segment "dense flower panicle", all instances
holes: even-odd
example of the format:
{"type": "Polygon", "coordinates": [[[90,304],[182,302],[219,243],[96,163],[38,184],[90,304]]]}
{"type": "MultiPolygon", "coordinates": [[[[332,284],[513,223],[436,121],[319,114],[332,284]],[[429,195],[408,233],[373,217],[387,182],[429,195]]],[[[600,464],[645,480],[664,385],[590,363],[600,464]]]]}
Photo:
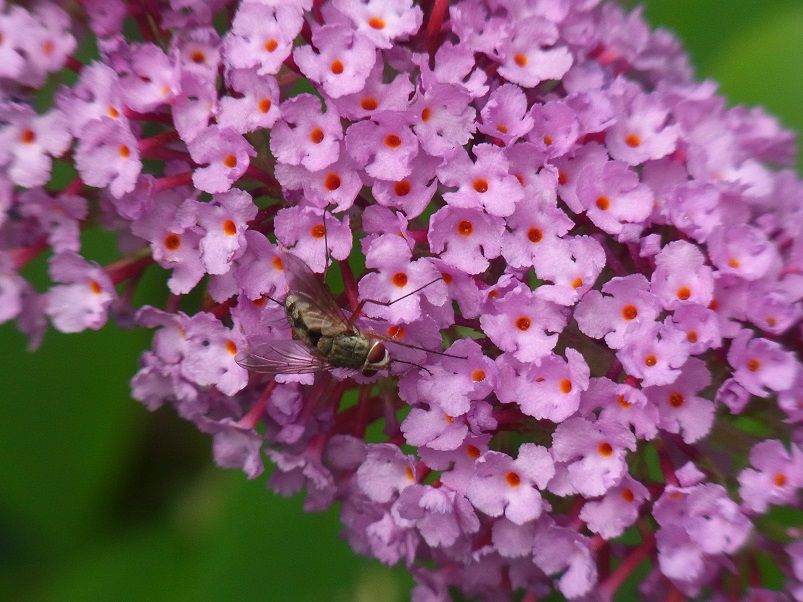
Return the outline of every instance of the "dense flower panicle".
{"type": "Polygon", "coordinates": [[[212,437],[215,462],[256,477],[272,462],[271,489],[286,495],[306,490],[305,509],[316,512],[341,501],[344,535],[356,552],[408,567],[416,579],[413,600],[447,600],[452,589],[482,600],[545,596],[554,588],[567,597],[609,599],[645,558],[653,569],[640,585],[643,596],[767,599],[755,578],[747,588],[737,569],[769,560],[783,571],[789,596],[803,601],[803,553],[798,534],[773,521],[772,506],[799,504],[803,478],[803,366],[800,359],[803,306],[803,184],[790,168],[794,137],[760,109],[728,108],[711,82],[697,82],[675,37],[646,26],[640,13],[595,0],[436,0],[415,4],[410,0],[89,2],[63,9],[45,0],[31,9],[0,4],[0,322],[13,321],[38,345],[48,320],[62,333],[101,328],[110,318],[154,329],[153,343],[131,381],[132,395],[152,410],[167,404],[212,437]],[[338,368],[323,345],[338,305],[354,327],[391,358],[383,371],[338,368]],[[81,233],[98,226],[118,235],[122,257],[106,267],[82,255],[81,233]],[[169,272],[166,306],[131,307],[137,284],[152,263],[169,272]],[[50,75],[66,68],[76,73],[38,113],[30,100],[50,75]],[[34,291],[22,269],[49,249],[50,290],[34,291]],[[330,303],[298,265],[298,259],[323,279],[339,273],[344,291],[330,303]],[[84,64],[72,55],[88,26],[97,39],[98,56],[84,64]],[[286,293],[300,293],[303,321],[287,322],[286,293]],[[262,354],[276,364],[262,373],[248,373],[245,358],[262,354]]]}

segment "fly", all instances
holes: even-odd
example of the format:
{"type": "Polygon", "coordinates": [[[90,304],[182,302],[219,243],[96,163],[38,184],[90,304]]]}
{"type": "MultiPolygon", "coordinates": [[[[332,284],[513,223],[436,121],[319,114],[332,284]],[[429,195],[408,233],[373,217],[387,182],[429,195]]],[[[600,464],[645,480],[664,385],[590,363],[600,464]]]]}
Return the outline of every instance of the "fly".
{"type": "Polygon", "coordinates": [[[374,333],[363,332],[354,323],[364,305],[369,302],[385,305],[391,305],[440,280],[436,279],[397,299],[387,302],[368,300],[361,301],[349,318],[345,315],[330,292],[306,264],[300,259],[288,253],[283,258],[289,292],[283,302],[275,301],[283,306],[294,338],[285,340],[250,340],[248,348],[236,357],[237,364],[251,371],[269,374],[294,374],[315,373],[334,368],[346,368],[371,376],[390,366],[391,361],[416,365],[410,362],[391,358],[385,342],[391,343],[452,357],[458,357],[393,340],[374,333]]]}

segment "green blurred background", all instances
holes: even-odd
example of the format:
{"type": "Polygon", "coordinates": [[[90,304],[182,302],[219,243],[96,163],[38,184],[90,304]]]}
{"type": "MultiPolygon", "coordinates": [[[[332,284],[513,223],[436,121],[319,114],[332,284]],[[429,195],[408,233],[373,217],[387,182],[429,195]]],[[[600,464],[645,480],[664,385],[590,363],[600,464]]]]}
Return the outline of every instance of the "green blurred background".
{"type": "MultiPolygon", "coordinates": [[[[371,600],[406,600],[412,581],[402,572],[353,555],[339,536],[338,513],[303,514],[300,498],[283,499],[266,490],[264,476],[250,482],[239,472],[216,469],[211,459],[210,442],[166,408],[151,414],[130,398],[127,382],[136,369],[138,354],[149,345],[150,332],[107,329],[68,336],[48,331],[43,347],[33,355],[25,352],[26,341],[8,324],[0,330],[0,600],[371,600]]],[[[673,28],[685,42],[700,76],[714,78],[733,103],[763,104],[789,127],[803,131],[803,4],[798,0],[695,0],[651,0],[644,5],[650,23],[673,28]]],[[[94,259],[105,262],[114,258],[113,239],[102,232],[88,232],[85,244],[94,259]]],[[[44,281],[45,263],[38,259],[25,272],[40,287],[44,281]]],[[[146,288],[156,295],[164,284],[153,268],[146,279],[146,288]]]]}

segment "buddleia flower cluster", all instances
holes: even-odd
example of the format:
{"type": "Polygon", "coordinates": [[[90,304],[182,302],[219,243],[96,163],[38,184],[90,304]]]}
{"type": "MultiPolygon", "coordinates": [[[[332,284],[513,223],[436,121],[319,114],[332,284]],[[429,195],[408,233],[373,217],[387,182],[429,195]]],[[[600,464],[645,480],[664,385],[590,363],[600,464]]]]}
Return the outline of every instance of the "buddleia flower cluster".
{"type": "Polygon", "coordinates": [[[454,593],[481,599],[537,598],[556,589],[568,598],[608,599],[637,571],[645,599],[803,599],[802,533],[773,520],[772,506],[799,504],[803,477],[803,370],[800,363],[803,284],[803,185],[792,169],[794,137],[761,109],[729,108],[711,81],[697,81],[677,40],[665,30],[650,30],[640,14],[600,0],[250,0],[85,0],[27,6],[0,3],[0,321],[15,321],[36,347],[48,323],[63,333],[101,328],[110,318],[155,331],[131,383],[132,395],[153,410],[166,404],[211,437],[217,463],[257,477],[270,465],[269,487],[284,495],[304,490],[309,512],[340,502],[344,536],[356,552],[411,570],[416,601],[448,600],[454,593]],[[389,344],[391,368],[374,375],[251,374],[235,361],[252,337],[290,339],[285,307],[287,253],[344,284],[338,301],[345,310],[364,298],[396,304],[366,303],[359,326],[410,346],[389,344]],[[81,232],[92,226],[116,234],[122,259],[106,266],[82,255],[81,232]],[[137,308],[132,301],[145,271],[166,272],[167,301],[137,308]],[[36,291],[19,272],[29,261],[47,253],[51,287],[36,291]],[[756,568],[768,559],[785,575],[785,592],[764,590],[756,568]],[[51,101],[39,91],[51,81],[65,81],[51,101]],[[763,429],[739,428],[745,415],[763,429]],[[78,46],[97,49],[79,61],[78,46]]]}

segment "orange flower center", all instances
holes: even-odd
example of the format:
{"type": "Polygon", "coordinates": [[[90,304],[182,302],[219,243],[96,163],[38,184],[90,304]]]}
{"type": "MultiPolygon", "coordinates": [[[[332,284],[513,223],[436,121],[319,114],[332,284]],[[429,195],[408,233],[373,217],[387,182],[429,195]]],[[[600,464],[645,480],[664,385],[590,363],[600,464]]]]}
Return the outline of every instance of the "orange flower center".
{"type": "Polygon", "coordinates": [[[466,452],[468,456],[472,459],[476,459],[480,456],[481,452],[480,451],[476,446],[472,445],[468,445],[466,448],[466,452]]]}
{"type": "Polygon", "coordinates": [[[324,180],[324,186],[327,190],[332,191],[337,190],[341,184],[341,180],[339,176],[333,172],[329,172],[326,176],[324,180]]]}
{"type": "Polygon", "coordinates": [[[268,113],[272,105],[271,99],[266,97],[259,100],[258,105],[258,110],[262,113],[268,113]]]}
{"type": "Polygon", "coordinates": [[[367,111],[371,111],[375,110],[378,106],[378,102],[376,98],[372,97],[365,97],[361,100],[360,104],[363,109],[367,111]]]}
{"type": "Polygon", "coordinates": [[[374,17],[369,18],[368,23],[371,28],[378,30],[384,29],[386,25],[385,21],[378,17],[374,16],[374,17]]]}
{"type": "Polygon", "coordinates": [[[642,143],[641,139],[638,135],[633,133],[629,133],[625,138],[625,142],[629,147],[634,148],[639,147],[642,143]]]}
{"type": "Polygon", "coordinates": [[[344,65],[340,60],[336,59],[330,65],[330,69],[333,74],[338,75],[343,73],[344,69],[344,65]]]}
{"type": "Polygon", "coordinates": [[[404,338],[406,332],[403,326],[399,325],[390,325],[386,331],[387,336],[394,339],[399,338],[404,338]]]}
{"type": "Polygon", "coordinates": [[[409,465],[405,467],[405,473],[407,478],[410,482],[414,481],[414,472],[412,468],[409,465]]]}
{"type": "Polygon", "coordinates": [[[34,142],[36,138],[36,133],[32,130],[27,128],[21,131],[20,137],[20,141],[25,144],[29,144],[34,142]]]}
{"type": "Polygon", "coordinates": [[[561,185],[565,185],[569,182],[569,178],[568,173],[560,171],[558,175],[558,183],[561,185]]]}
{"type": "Polygon", "coordinates": [[[408,281],[408,276],[403,272],[398,272],[392,276],[392,281],[395,286],[401,288],[407,285],[408,281]]]}
{"type": "Polygon", "coordinates": [[[532,243],[536,243],[540,242],[543,238],[543,234],[542,230],[536,227],[531,227],[528,231],[527,237],[532,243]]]}
{"type": "Polygon", "coordinates": [[[572,280],[571,284],[572,288],[577,289],[583,286],[583,280],[579,277],[577,277],[572,280]]]}
{"type": "Polygon", "coordinates": [[[394,191],[397,196],[406,196],[410,192],[411,188],[409,181],[405,179],[406,180],[401,180],[394,183],[394,191]]]}
{"type": "Polygon", "coordinates": [[[749,371],[754,372],[758,371],[760,369],[761,365],[761,361],[755,358],[751,358],[746,364],[749,371]]]}
{"type": "Polygon", "coordinates": [[[698,335],[695,330],[691,330],[687,332],[687,341],[691,343],[696,343],[698,340],[698,335]]]}
{"type": "Polygon", "coordinates": [[[231,154],[229,154],[224,158],[223,162],[226,167],[231,169],[237,166],[237,160],[235,155],[231,154]]]}
{"type": "Polygon", "coordinates": [[[471,377],[474,382],[479,382],[483,381],[486,377],[486,372],[480,369],[476,369],[471,373],[471,377]]]}
{"type": "Polygon", "coordinates": [[[516,320],[515,324],[518,329],[522,331],[526,331],[530,328],[531,324],[531,319],[525,316],[521,316],[516,320]]]}
{"type": "Polygon", "coordinates": [[[679,300],[685,301],[689,299],[691,295],[691,291],[689,287],[683,286],[676,291],[676,295],[679,300]]]}
{"type": "Polygon", "coordinates": [[[470,221],[466,220],[461,220],[457,225],[457,232],[464,236],[468,236],[472,234],[473,230],[473,225],[470,221]]]}
{"type": "Polygon", "coordinates": [[[786,485],[787,481],[787,476],[783,473],[778,471],[773,478],[773,482],[776,487],[782,487],[786,485]]]}
{"type": "Polygon", "coordinates": [[[96,280],[92,279],[89,281],[89,285],[91,292],[95,295],[99,295],[102,291],[102,287],[96,280]]]}
{"type": "Polygon", "coordinates": [[[402,143],[401,139],[398,135],[394,134],[389,134],[384,138],[384,143],[387,147],[391,148],[395,148],[399,147],[402,143]]]}
{"type": "Polygon", "coordinates": [[[627,488],[626,488],[621,491],[621,495],[624,500],[629,503],[633,502],[635,497],[634,494],[631,489],[627,488]]]}
{"type": "Polygon", "coordinates": [[[118,153],[121,158],[127,159],[130,155],[130,150],[128,146],[126,145],[120,145],[118,148],[118,153]]]}
{"type": "Polygon", "coordinates": [[[521,482],[520,476],[516,472],[510,471],[505,474],[505,479],[507,483],[511,488],[515,488],[519,486],[521,482]]]}
{"type": "Polygon", "coordinates": [[[277,270],[282,271],[284,270],[284,266],[282,261],[280,257],[279,256],[275,256],[272,260],[273,267],[277,270]]]}
{"type": "Polygon", "coordinates": [[[656,365],[657,361],[657,359],[655,355],[651,354],[647,355],[644,359],[644,364],[648,367],[652,367],[656,365]]]}
{"type": "Polygon", "coordinates": [[[543,136],[543,141],[546,146],[551,146],[554,142],[554,138],[550,135],[547,134],[543,136]]]}
{"type": "Polygon", "coordinates": [[[734,269],[737,269],[741,266],[740,261],[736,258],[732,257],[728,259],[728,266],[734,269]]]}
{"type": "Polygon", "coordinates": [[[196,49],[190,53],[190,57],[191,61],[197,64],[205,62],[206,58],[204,53],[200,49],[196,49]]]}
{"type": "Polygon", "coordinates": [[[163,244],[166,249],[172,251],[178,250],[181,245],[181,239],[179,235],[175,233],[170,233],[163,239],[163,244]]]}
{"type": "Polygon", "coordinates": [[[324,138],[324,132],[319,128],[314,128],[309,135],[310,141],[314,143],[314,144],[318,144],[322,142],[324,138]]]}
{"type": "Polygon", "coordinates": [[[608,197],[603,195],[596,199],[595,205],[601,210],[606,211],[610,206],[610,201],[608,197]]]}
{"type": "Polygon", "coordinates": [[[478,178],[473,181],[473,188],[479,193],[484,193],[488,191],[489,185],[487,181],[483,178],[478,178]]]}
{"type": "Polygon", "coordinates": [[[238,350],[236,345],[233,341],[229,340],[228,340],[225,345],[226,348],[230,355],[234,356],[237,354],[238,350]]]}
{"type": "Polygon", "coordinates": [[[603,442],[598,445],[597,449],[599,454],[604,457],[610,457],[613,453],[613,449],[611,445],[607,442],[603,442]]]}
{"type": "Polygon", "coordinates": [[[521,53],[518,53],[514,55],[514,61],[517,66],[521,67],[525,67],[528,63],[528,59],[526,55],[521,53]]]}
{"type": "Polygon", "coordinates": [[[679,408],[684,404],[685,400],[684,396],[680,391],[675,391],[670,394],[668,398],[668,402],[672,407],[679,408]]]}
{"type": "Polygon", "coordinates": [[[270,38],[264,42],[263,47],[265,51],[269,52],[273,52],[277,49],[278,45],[278,41],[274,38],[270,38]]]}
{"type": "Polygon", "coordinates": [[[325,235],[325,229],[323,224],[314,224],[310,230],[310,234],[315,238],[323,238],[325,235]]]}
{"type": "Polygon", "coordinates": [[[622,308],[621,315],[626,320],[633,320],[638,316],[638,312],[636,307],[632,304],[628,304],[622,308]]]}
{"type": "Polygon", "coordinates": [[[563,394],[567,394],[571,392],[573,387],[572,382],[568,379],[562,379],[559,384],[560,389],[563,394]]]}
{"type": "Polygon", "coordinates": [[[224,221],[222,226],[224,233],[229,236],[233,236],[237,233],[237,229],[235,224],[233,220],[228,219],[224,221]]]}
{"type": "Polygon", "coordinates": [[[497,131],[503,134],[507,134],[508,130],[507,126],[503,123],[499,123],[496,127],[497,131]]]}

